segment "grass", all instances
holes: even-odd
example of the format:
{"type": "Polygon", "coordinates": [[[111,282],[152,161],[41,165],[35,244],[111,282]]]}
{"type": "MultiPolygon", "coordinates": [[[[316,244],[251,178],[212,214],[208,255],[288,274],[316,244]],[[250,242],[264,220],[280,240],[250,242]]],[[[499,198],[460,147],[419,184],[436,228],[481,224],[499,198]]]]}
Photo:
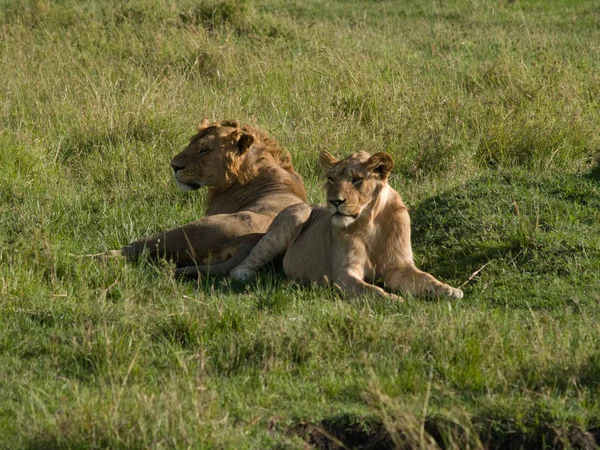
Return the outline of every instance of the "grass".
{"type": "Polygon", "coordinates": [[[295,1],[267,0],[5,1],[0,1],[0,203],[0,448],[157,448],[172,447],[289,448],[381,445],[385,447],[591,447],[600,430],[600,175],[600,108],[600,9],[593,1],[295,1]],[[411,208],[417,264],[455,286],[464,284],[465,298],[455,302],[408,298],[401,304],[366,298],[346,301],[330,290],[296,285],[272,269],[248,287],[213,278],[197,283],[175,281],[166,262],[104,265],[76,256],[115,248],[139,237],[200,217],[205,193],[178,193],[170,176],[168,161],[183,147],[204,114],[212,119],[235,118],[267,129],[289,149],[315,203],[323,199],[316,156],[322,148],[341,156],[358,149],[391,152],[397,164],[391,182],[411,208]]]}

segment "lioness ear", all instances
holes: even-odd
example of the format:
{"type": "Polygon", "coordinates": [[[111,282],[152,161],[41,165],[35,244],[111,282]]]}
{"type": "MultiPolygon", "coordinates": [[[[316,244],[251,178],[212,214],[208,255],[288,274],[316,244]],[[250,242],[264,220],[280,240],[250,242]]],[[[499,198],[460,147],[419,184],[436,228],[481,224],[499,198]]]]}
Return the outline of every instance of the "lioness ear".
{"type": "Polygon", "coordinates": [[[198,125],[197,127],[199,132],[200,131],[201,131],[209,126],[210,123],[206,115],[198,125]]]}
{"type": "Polygon", "coordinates": [[[330,153],[326,151],[322,151],[319,156],[319,161],[322,167],[324,172],[326,172],[330,171],[338,160],[331,154],[330,153]]]}
{"type": "Polygon", "coordinates": [[[384,181],[386,179],[393,168],[394,164],[392,159],[390,155],[386,153],[381,152],[375,154],[371,156],[367,162],[367,171],[374,174],[384,181]]]}
{"type": "Polygon", "coordinates": [[[251,135],[240,130],[236,130],[231,134],[232,140],[235,144],[239,153],[241,154],[246,152],[254,142],[254,136],[251,135]]]}

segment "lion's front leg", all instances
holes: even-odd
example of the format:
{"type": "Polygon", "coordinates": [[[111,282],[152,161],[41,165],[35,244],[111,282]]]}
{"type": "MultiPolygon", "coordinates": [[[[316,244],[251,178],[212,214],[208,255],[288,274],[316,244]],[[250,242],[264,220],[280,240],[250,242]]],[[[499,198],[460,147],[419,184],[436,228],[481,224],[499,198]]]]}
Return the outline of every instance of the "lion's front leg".
{"type": "Polygon", "coordinates": [[[384,274],[384,282],[393,290],[401,290],[416,295],[427,295],[437,297],[446,297],[459,299],[463,297],[463,292],[459,289],[453,287],[438,280],[430,274],[419,269],[414,264],[401,267],[397,267],[386,270],[384,274]]]}

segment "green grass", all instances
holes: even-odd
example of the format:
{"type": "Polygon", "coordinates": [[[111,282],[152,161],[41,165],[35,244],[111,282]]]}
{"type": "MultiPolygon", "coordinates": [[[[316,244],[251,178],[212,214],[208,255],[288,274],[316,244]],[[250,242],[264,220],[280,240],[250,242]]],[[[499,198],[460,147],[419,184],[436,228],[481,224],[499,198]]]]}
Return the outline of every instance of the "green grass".
{"type": "Polygon", "coordinates": [[[305,440],[316,446],[381,442],[383,446],[446,447],[586,446],[600,433],[600,102],[600,9],[594,1],[386,1],[182,0],[90,1],[0,0],[0,321],[0,448],[303,448],[305,440]],[[323,148],[339,156],[359,149],[391,152],[397,164],[391,181],[411,208],[417,264],[449,283],[464,286],[465,298],[455,302],[408,297],[402,304],[372,299],[343,300],[333,291],[287,282],[277,270],[268,271],[247,287],[220,278],[187,283],[175,280],[169,263],[102,264],[77,256],[115,248],[142,236],[200,217],[205,193],[183,194],[175,188],[167,163],[183,147],[204,115],[212,119],[233,118],[267,129],[290,150],[314,203],[323,200],[316,157],[323,148]]]}

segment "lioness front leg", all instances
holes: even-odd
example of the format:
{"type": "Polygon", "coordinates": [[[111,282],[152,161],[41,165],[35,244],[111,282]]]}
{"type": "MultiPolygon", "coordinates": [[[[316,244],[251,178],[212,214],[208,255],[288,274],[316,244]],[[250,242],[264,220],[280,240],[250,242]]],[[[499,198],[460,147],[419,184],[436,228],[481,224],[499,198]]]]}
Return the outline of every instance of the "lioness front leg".
{"type": "Polygon", "coordinates": [[[400,267],[392,268],[385,271],[384,276],[384,283],[393,290],[400,290],[411,293],[415,295],[428,295],[436,297],[446,297],[459,299],[463,297],[463,292],[459,289],[453,287],[438,280],[430,274],[419,269],[413,265],[408,265],[400,267]]]}
{"type": "Polygon", "coordinates": [[[263,266],[278,256],[284,254],[299,228],[309,219],[312,209],[308,204],[300,203],[289,207],[280,212],[274,220],[264,236],[256,245],[252,250],[247,258],[243,262],[230,272],[230,276],[234,279],[241,281],[246,281],[255,277],[258,270],[263,266]]]}
{"type": "Polygon", "coordinates": [[[345,276],[336,280],[334,284],[338,286],[343,292],[352,296],[368,295],[369,294],[402,301],[402,298],[392,293],[389,293],[377,286],[367,283],[361,279],[351,274],[345,276]]]}

